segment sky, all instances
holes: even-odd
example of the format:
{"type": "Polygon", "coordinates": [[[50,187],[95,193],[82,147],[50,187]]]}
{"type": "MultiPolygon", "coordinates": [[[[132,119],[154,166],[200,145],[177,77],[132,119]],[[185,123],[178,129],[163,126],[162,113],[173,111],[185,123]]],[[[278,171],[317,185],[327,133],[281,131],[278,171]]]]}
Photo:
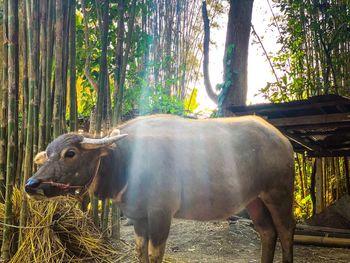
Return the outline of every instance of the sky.
{"type": "MultiPolygon", "coordinates": [[[[260,89],[266,86],[267,82],[273,82],[274,78],[271,69],[262,49],[259,44],[252,44],[254,38],[251,34],[248,59],[248,80],[247,105],[267,102],[261,95],[257,95],[259,90],[260,89]]],[[[274,29],[268,26],[271,22],[272,16],[267,0],[263,0],[259,1],[254,1],[252,19],[252,23],[258,35],[261,38],[267,52],[273,52],[278,50],[277,39],[278,35],[274,29]]],[[[220,19],[221,28],[217,29],[211,29],[211,40],[215,41],[216,45],[211,45],[210,50],[210,60],[209,65],[210,79],[213,87],[222,82],[223,72],[223,58],[226,35],[227,17],[228,10],[220,19]]],[[[203,80],[199,83],[198,92],[198,100],[200,104],[200,110],[215,109],[216,105],[209,99],[206,93],[203,80]]]]}

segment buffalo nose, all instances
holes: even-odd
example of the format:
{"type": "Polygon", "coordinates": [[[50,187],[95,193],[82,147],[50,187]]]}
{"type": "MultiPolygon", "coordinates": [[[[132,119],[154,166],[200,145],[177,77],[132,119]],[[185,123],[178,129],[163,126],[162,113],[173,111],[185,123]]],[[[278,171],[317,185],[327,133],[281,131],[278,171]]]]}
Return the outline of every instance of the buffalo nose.
{"type": "Polygon", "coordinates": [[[33,193],[35,192],[35,188],[36,188],[40,185],[40,181],[37,179],[32,178],[28,179],[25,185],[25,191],[28,193],[33,193]]]}

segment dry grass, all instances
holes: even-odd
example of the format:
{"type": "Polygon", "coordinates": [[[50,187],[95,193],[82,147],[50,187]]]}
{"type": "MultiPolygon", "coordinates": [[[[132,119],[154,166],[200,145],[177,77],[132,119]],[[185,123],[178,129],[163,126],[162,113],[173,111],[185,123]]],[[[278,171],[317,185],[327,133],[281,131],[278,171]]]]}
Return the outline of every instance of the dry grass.
{"type": "MultiPolygon", "coordinates": [[[[138,262],[135,255],[133,246],[125,242],[107,239],[102,236],[102,232],[96,228],[90,217],[79,209],[79,204],[77,200],[71,197],[59,197],[54,199],[37,201],[28,198],[27,226],[23,229],[24,237],[21,245],[11,258],[10,263],[22,263],[26,262],[45,263],[60,263],[101,262],[105,263],[114,262],[133,263],[138,262]]],[[[14,188],[13,199],[13,213],[15,222],[19,222],[22,200],[22,192],[14,188]]],[[[0,203],[0,238],[2,238],[4,208],[4,204],[0,203]]],[[[12,247],[18,247],[15,241],[18,236],[18,229],[15,228],[15,233],[13,237],[12,247]]],[[[164,263],[181,262],[173,258],[166,257],[163,261],[164,263]]]]}
{"type": "MultiPolygon", "coordinates": [[[[11,263],[36,262],[44,263],[89,262],[137,262],[131,245],[121,242],[112,242],[102,237],[101,233],[94,225],[90,218],[78,208],[78,202],[74,199],[70,197],[60,197],[53,200],[36,201],[28,199],[28,222],[26,227],[23,231],[24,235],[24,239],[21,245],[10,261],[11,263]]],[[[21,202],[21,195],[20,191],[15,189],[13,199],[13,206],[14,220],[18,222],[21,202]]],[[[3,218],[4,209],[4,205],[0,203],[0,218],[3,218]]],[[[0,235],[2,235],[2,224],[0,224],[0,235]]]]}

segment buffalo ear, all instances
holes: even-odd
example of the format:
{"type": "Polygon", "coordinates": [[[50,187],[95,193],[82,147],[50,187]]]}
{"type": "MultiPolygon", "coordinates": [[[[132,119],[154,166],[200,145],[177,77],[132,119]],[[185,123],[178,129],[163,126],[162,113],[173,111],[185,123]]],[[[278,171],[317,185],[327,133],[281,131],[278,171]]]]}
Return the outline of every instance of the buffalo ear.
{"type": "Polygon", "coordinates": [[[48,159],[46,151],[41,151],[43,152],[40,152],[36,155],[34,159],[34,163],[38,165],[41,165],[48,159]]]}
{"type": "Polygon", "coordinates": [[[106,147],[127,136],[127,134],[118,134],[118,135],[107,137],[99,139],[88,138],[84,137],[84,138],[80,143],[81,147],[84,149],[88,150],[101,148],[106,147]]]}

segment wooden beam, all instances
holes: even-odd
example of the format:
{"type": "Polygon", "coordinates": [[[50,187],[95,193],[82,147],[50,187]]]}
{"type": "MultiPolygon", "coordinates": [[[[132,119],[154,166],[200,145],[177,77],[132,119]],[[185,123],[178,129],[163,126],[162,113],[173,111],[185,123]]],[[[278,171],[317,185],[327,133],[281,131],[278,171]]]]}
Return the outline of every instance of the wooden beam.
{"type": "Polygon", "coordinates": [[[350,247],[350,239],[344,238],[339,238],[323,236],[314,236],[298,235],[294,235],[294,243],[298,244],[317,245],[327,246],[336,247],[350,247]]]}
{"type": "Polygon", "coordinates": [[[330,151],[325,150],[325,151],[318,152],[314,151],[307,151],[307,156],[310,157],[341,157],[350,156],[350,150],[346,150],[330,151]]]}
{"type": "Polygon", "coordinates": [[[256,115],[267,116],[276,112],[283,114],[288,111],[293,116],[293,112],[297,112],[304,111],[307,115],[307,110],[313,109],[314,110],[318,110],[321,114],[322,112],[326,113],[323,107],[328,107],[333,106],[340,112],[347,112],[346,108],[350,106],[350,100],[344,98],[338,97],[340,98],[333,99],[326,101],[322,102],[315,102],[308,100],[303,100],[295,101],[284,103],[275,103],[277,104],[269,103],[259,104],[247,106],[229,106],[227,109],[233,112],[236,116],[249,115],[256,115]]]}
{"type": "Polygon", "coordinates": [[[314,143],[310,142],[307,142],[302,138],[296,135],[291,133],[292,132],[282,131],[291,141],[293,141],[298,144],[302,146],[305,150],[314,151],[322,151],[322,148],[318,145],[314,143]]]}
{"type": "Polygon", "coordinates": [[[283,128],[289,130],[307,130],[326,129],[345,128],[350,127],[350,122],[346,121],[346,122],[324,123],[309,124],[295,125],[290,126],[282,127],[284,126],[279,127],[275,125],[269,120],[268,121],[278,128],[283,128]]]}
{"type": "Polygon", "coordinates": [[[336,143],[338,144],[326,144],[324,145],[324,149],[326,149],[326,150],[331,152],[335,151],[346,150],[350,150],[350,145],[347,141],[343,143],[339,142],[336,143]]]}
{"type": "Polygon", "coordinates": [[[350,123],[349,126],[341,128],[341,129],[326,130],[322,129],[318,130],[297,130],[293,130],[293,133],[298,136],[305,136],[322,135],[326,135],[324,136],[333,135],[346,135],[350,134],[350,123]]]}
{"type": "Polygon", "coordinates": [[[275,126],[280,127],[285,127],[299,125],[297,126],[303,125],[307,126],[311,124],[329,124],[333,123],[342,122],[350,123],[350,113],[335,113],[337,114],[317,115],[308,116],[294,117],[284,118],[268,119],[269,122],[275,126]]]}
{"type": "Polygon", "coordinates": [[[334,234],[332,233],[348,235],[350,239],[350,230],[348,229],[330,228],[332,227],[317,226],[301,224],[297,224],[296,227],[296,231],[308,231],[321,232],[325,234],[334,234]]]}

